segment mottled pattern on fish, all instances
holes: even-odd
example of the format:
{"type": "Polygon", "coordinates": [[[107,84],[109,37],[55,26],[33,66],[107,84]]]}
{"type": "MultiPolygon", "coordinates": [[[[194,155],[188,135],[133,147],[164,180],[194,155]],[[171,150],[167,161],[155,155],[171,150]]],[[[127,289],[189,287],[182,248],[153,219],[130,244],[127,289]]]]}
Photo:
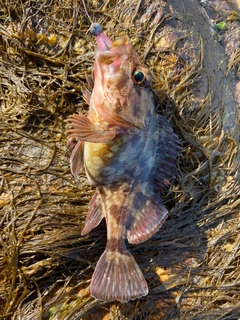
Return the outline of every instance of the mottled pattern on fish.
{"type": "Polygon", "coordinates": [[[90,287],[92,295],[98,299],[107,300],[117,300],[124,302],[146,295],[148,291],[147,283],[139,267],[125,245],[125,238],[130,243],[140,243],[145,241],[158,231],[165,220],[167,215],[167,208],[162,204],[160,193],[166,190],[175,174],[177,160],[180,150],[178,138],[165,118],[157,113],[155,109],[156,103],[155,96],[151,88],[151,74],[147,67],[141,64],[139,56],[135,53],[127,36],[112,43],[108,37],[102,33],[100,28],[94,28],[98,45],[96,49],[94,69],[95,78],[92,93],[85,91],[84,98],[90,105],[88,116],[74,115],[68,119],[71,128],[67,132],[70,138],[69,145],[77,141],[70,160],[73,174],[77,175],[84,165],[88,178],[96,187],[96,191],[90,203],[85,225],[81,235],[86,234],[98,225],[105,216],[107,227],[107,243],[106,248],[96,266],[90,287]]]}

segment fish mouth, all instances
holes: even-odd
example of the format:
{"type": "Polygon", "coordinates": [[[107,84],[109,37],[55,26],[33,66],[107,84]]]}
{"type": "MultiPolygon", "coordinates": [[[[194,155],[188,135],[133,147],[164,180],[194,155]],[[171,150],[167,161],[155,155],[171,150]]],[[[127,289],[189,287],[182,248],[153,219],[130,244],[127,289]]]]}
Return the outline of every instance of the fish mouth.
{"type": "Polygon", "coordinates": [[[111,65],[111,70],[113,67],[114,71],[115,71],[119,69],[123,63],[127,58],[128,54],[129,39],[128,36],[125,36],[112,42],[106,35],[102,33],[95,38],[97,38],[96,57],[99,62],[101,65],[105,65],[106,67],[111,65]]]}

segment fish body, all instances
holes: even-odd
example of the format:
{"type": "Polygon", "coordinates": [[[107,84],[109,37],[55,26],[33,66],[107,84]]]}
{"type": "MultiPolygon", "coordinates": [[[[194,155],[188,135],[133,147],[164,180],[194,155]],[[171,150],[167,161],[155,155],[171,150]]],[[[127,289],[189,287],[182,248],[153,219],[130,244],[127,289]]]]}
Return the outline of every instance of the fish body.
{"type": "Polygon", "coordinates": [[[165,220],[168,212],[160,197],[160,193],[165,191],[175,174],[177,159],[180,149],[178,139],[167,120],[156,112],[156,98],[151,86],[151,74],[148,68],[141,63],[141,59],[135,52],[128,37],[125,36],[113,42],[101,31],[95,33],[97,44],[95,52],[94,73],[94,84],[91,93],[85,90],[84,97],[90,106],[87,117],[75,114],[68,119],[70,128],[67,132],[71,141],[77,141],[70,160],[72,173],[76,176],[84,166],[88,178],[96,187],[96,191],[89,205],[89,209],[82,235],[87,234],[105,218],[107,226],[107,243],[106,248],[95,268],[90,287],[91,293],[95,298],[103,300],[117,300],[125,302],[147,295],[148,287],[142,272],[134,259],[126,247],[125,240],[131,243],[141,243],[145,241],[158,231],[165,220]]]}

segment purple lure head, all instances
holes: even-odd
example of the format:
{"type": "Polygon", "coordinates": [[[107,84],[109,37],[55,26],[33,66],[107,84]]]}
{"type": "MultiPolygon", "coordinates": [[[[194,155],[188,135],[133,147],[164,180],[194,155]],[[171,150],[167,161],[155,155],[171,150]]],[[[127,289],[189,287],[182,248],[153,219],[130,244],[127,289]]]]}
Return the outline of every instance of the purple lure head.
{"type": "Polygon", "coordinates": [[[91,34],[95,36],[97,36],[101,34],[102,32],[102,28],[100,24],[96,23],[92,23],[90,29],[89,29],[91,34]]]}

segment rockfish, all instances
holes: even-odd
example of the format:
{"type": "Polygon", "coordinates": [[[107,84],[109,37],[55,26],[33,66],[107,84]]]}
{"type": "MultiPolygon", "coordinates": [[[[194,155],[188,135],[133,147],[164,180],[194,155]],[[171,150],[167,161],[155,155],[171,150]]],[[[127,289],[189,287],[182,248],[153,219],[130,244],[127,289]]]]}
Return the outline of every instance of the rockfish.
{"type": "Polygon", "coordinates": [[[125,239],[132,244],[142,243],[147,240],[159,230],[166,218],[168,212],[159,195],[166,190],[175,174],[180,148],[179,140],[166,118],[156,112],[157,99],[151,87],[152,78],[151,73],[147,66],[143,65],[140,58],[134,50],[128,36],[124,36],[113,42],[102,32],[99,25],[95,24],[92,28],[92,32],[96,37],[97,45],[95,51],[94,74],[94,81],[92,91],[86,90],[82,93],[90,106],[87,117],[76,114],[70,116],[68,120],[70,129],[66,131],[69,136],[69,144],[75,144],[70,160],[71,170],[75,177],[85,167],[86,174],[91,183],[95,185],[96,191],[90,202],[85,224],[82,235],[87,234],[105,218],[107,226],[107,243],[106,248],[95,268],[90,287],[91,295],[97,299],[106,300],[118,300],[122,302],[126,302],[148,294],[148,286],[141,270],[125,245],[125,239]]]}

